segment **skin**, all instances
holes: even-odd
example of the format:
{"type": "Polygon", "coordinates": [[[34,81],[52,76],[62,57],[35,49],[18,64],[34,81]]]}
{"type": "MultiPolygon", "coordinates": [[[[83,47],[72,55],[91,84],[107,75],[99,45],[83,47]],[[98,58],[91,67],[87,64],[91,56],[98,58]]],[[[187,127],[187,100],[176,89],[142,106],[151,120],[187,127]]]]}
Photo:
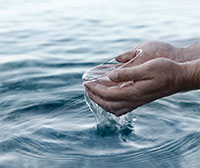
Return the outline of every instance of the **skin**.
{"type": "Polygon", "coordinates": [[[161,42],[154,41],[141,44],[135,48],[116,57],[116,60],[121,63],[125,63],[137,55],[137,48],[141,48],[144,52],[142,56],[137,58],[132,64],[127,67],[120,69],[114,71],[110,73],[109,77],[112,81],[99,81],[87,82],[84,84],[89,95],[92,100],[93,100],[108,112],[109,112],[117,116],[120,116],[154,100],[167,96],[180,92],[193,90],[196,89],[200,89],[200,41],[188,47],[184,48],[177,48],[169,44],[161,42]],[[130,82],[122,87],[121,88],[123,82],[130,82]]]}

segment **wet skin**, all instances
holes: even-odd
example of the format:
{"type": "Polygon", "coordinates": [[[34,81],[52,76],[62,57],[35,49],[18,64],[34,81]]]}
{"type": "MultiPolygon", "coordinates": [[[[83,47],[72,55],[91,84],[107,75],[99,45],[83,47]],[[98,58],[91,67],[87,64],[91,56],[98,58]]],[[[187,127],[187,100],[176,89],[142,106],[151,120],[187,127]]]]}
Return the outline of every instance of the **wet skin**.
{"type": "Polygon", "coordinates": [[[143,55],[135,60],[132,64],[125,68],[119,69],[113,71],[109,74],[110,82],[97,81],[87,82],[84,84],[89,95],[91,99],[101,106],[105,110],[117,116],[120,116],[137,108],[145,104],[153,101],[160,98],[174,94],[180,92],[192,90],[196,89],[200,89],[200,41],[188,47],[184,48],[178,48],[166,43],[154,41],[141,44],[135,48],[117,56],[116,60],[121,63],[125,63],[137,55],[137,49],[139,48],[143,50],[143,55]],[[131,83],[122,87],[118,84],[129,81],[133,81],[131,83]]]}

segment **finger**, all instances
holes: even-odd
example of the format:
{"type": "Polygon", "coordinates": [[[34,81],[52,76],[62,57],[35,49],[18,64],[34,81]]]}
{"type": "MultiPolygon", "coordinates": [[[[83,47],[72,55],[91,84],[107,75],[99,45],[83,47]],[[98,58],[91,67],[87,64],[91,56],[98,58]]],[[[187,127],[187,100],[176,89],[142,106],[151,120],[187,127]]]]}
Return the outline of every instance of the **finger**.
{"type": "Polygon", "coordinates": [[[149,79],[147,76],[147,71],[146,73],[145,65],[143,64],[141,65],[140,65],[133,67],[124,68],[112,71],[109,75],[109,78],[114,82],[121,82],[132,81],[136,81],[140,80],[149,79]]]}
{"type": "Polygon", "coordinates": [[[89,89],[88,91],[87,89],[89,97],[100,106],[106,111],[115,115],[116,116],[121,116],[121,115],[126,113],[132,111],[132,108],[130,107],[129,106],[130,103],[128,102],[113,102],[104,100],[101,98],[92,93],[89,89]]]}
{"type": "Polygon", "coordinates": [[[136,56],[136,51],[137,50],[133,49],[131,50],[130,50],[115,57],[115,59],[119,62],[124,63],[128,61],[134,57],[136,56]]]}
{"type": "Polygon", "coordinates": [[[135,57],[131,60],[130,60],[121,66],[124,67],[130,67],[134,66],[139,65],[147,61],[147,60],[144,56],[144,54],[142,50],[140,49],[136,49],[136,53],[135,57]]]}
{"type": "Polygon", "coordinates": [[[102,85],[107,86],[105,87],[117,86],[117,83],[110,80],[105,80],[97,79],[95,82],[102,85]]]}
{"type": "Polygon", "coordinates": [[[88,91],[88,96],[96,103],[104,109],[104,110],[109,111],[110,111],[111,107],[110,109],[109,106],[107,102],[108,101],[106,101],[103,99],[99,97],[94,94],[93,95],[93,91],[92,93],[89,89],[86,88],[87,93],[88,91]]]}
{"type": "Polygon", "coordinates": [[[145,62],[143,50],[142,52],[142,49],[135,49],[135,56],[133,58],[117,67],[115,68],[122,69],[120,68],[130,67],[134,66],[139,65],[145,62]]]}
{"type": "Polygon", "coordinates": [[[113,112],[115,113],[111,113],[118,117],[123,115],[127,113],[132,111],[134,109],[129,108],[125,108],[120,110],[113,112]]]}
{"type": "Polygon", "coordinates": [[[95,94],[96,95],[97,95],[102,98],[108,100],[114,100],[118,101],[124,99],[125,99],[130,95],[130,91],[126,88],[129,88],[127,87],[120,88],[118,85],[114,86],[106,86],[101,84],[97,82],[87,82],[83,84],[85,85],[85,87],[95,94]]]}

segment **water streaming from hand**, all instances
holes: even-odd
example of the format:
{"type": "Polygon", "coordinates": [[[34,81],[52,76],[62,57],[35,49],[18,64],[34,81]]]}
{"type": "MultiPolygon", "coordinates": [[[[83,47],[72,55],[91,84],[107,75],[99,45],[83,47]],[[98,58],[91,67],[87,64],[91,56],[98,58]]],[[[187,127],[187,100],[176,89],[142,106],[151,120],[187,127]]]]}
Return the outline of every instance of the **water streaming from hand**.
{"type": "Polygon", "coordinates": [[[104,111],[89,99],[89,105],[93,110],[93,114],[85,103],[81,78],[84,72],[106,60],[111,56],[127,50],[149,40],[158,40],[167,42],[180,47],[187,46],[200,39],[200,24],[199,20],[200,16],[199,9],[200,1],[193,1],[183,0],[179,3],[174,3],[174,0],[163,1],[157,0],[142,1],[138,0],[108,0],[95,1],[91,0],[68,0],[64,1],[52,0],[19,0],[15,1],[1,0],[0,5],[0,113],[0,168],[9,167],[23,168],[32,167],[73,168],[77,167],[98,168],[106,167],[125,168],[133,167],[142,168],[162,168],[166,167],[175,168],[199,168],[200,144],[200,91],[187,92],[164,98],[143,106],[126,115],[118,118],[104,111]],[[95,116],[98,123],[96,125],[95,116]],[[133,121],[136,116],[137,120],[133,121]]]}
{"type": "MultiPolygon", "coordinates": [[[[85,100],[90,109],[94,114],[96,119],[98,132],[108,135],[117,133],[128,134],[132,132],[134,127],[134,122],[136,119],[133,115],[129,113],[121,116],[122,117],[117,117],[114,115],[105,111],[105,110],[93,101],[90,98],[87,92],[85,90],[85,100]]],[[[111,71],[129,66],[132,63],[139,57],[142,56],[143,53],[141,49],[137,49],[137,55],[127,62],[123,64],[119,64],[121,63],[115,61],[115,59],[112,59],[104,63],[93,68],[85,73],[84,74],[82,78],[83,79],[83,83],[86,82],[92,82],[97,81],[104,84],[105,82],[106,84],[111,83],[108,85],[118,85],[119,87],[123,87],[127,85],[132,84],[132,81],[118,84],[114,83],[110,80],[108,76],[111,71]]]]}

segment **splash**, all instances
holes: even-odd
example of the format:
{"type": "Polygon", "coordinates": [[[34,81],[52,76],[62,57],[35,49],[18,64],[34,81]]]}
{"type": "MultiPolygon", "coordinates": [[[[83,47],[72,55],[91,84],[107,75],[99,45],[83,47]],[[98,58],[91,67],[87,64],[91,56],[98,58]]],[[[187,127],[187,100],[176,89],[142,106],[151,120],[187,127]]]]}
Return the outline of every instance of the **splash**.
{"type": "Polygon", "coordinates": [[[105,135],[111,135],[121,133],[119,134],[127,135],[134,131],[134,121],[137,119],[131,114],[127,114],[120,117],[117,117],[107,112],[97,104],[93,101],[91,100],[86,91],[85,92],[85,100],[90,109],[93,113],[96,119],[96,123],[97,123],[96,127],[99,134],[104,136],[105,135]]]}

